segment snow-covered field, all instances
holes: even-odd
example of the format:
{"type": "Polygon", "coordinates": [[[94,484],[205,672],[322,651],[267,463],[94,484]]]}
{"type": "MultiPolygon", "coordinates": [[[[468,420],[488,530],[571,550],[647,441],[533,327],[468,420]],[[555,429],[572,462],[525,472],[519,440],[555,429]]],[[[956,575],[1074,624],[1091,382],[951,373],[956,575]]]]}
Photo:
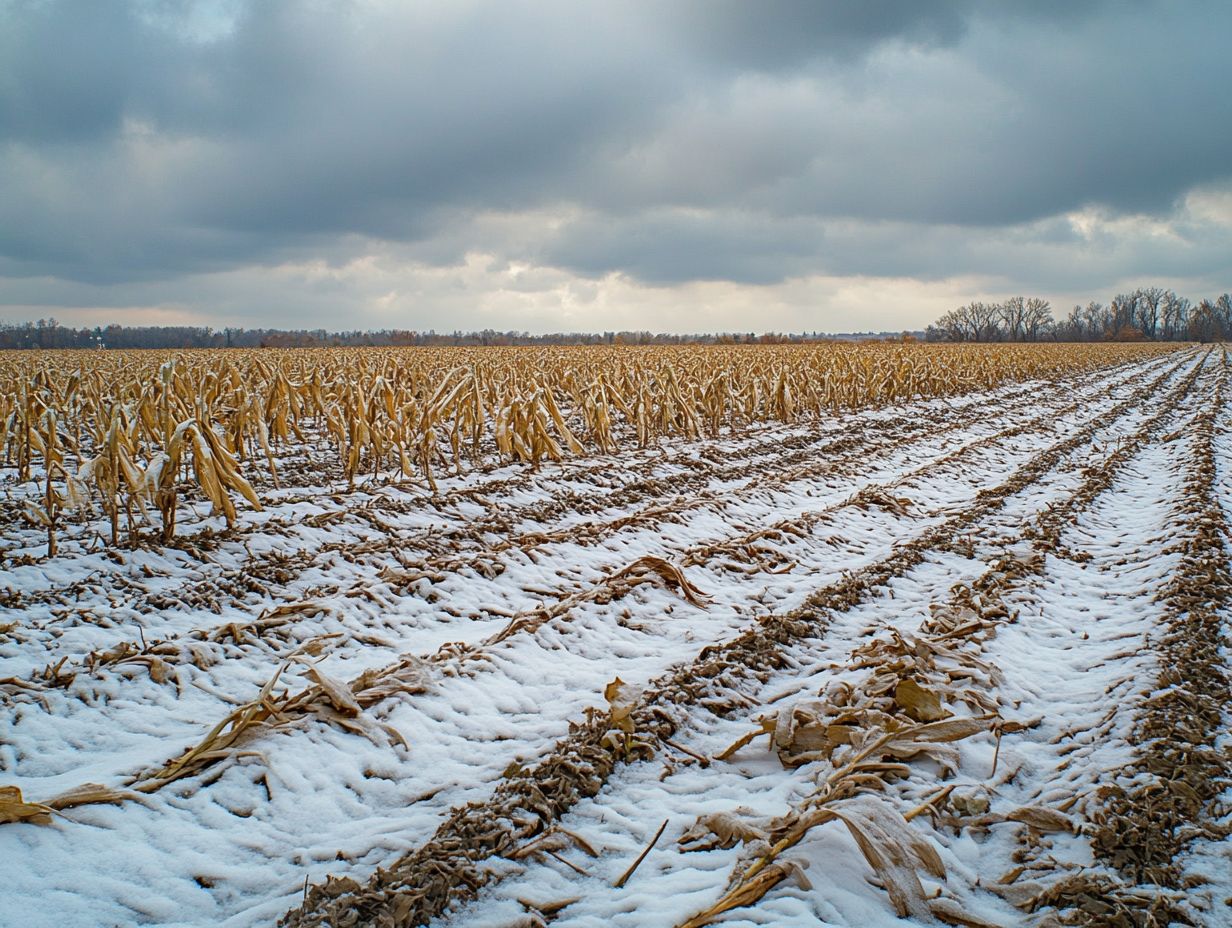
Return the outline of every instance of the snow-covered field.
{"type": "Polygon", "coordinates": [[[854,414],[820,424],[759,428],[723,439],[543,466],[492,468],[441,480],[435,494],[408,485],[284,486],[229,534],[203,513],[182,515],[180,547],[111,549],[80,538],[46,561],[39,533],[6,519],[0,602],[0,785],[56,809],[42,820],[0,823],[0,925],[308,925],[593,926],[950,924],[1232,924],[1228,807],[1226,528],[1232,501],[1226,352],[1204,347],[1081,376],[854,414]],[[101,784],[110,802],[53,801],[84,784],[101,784]]]}

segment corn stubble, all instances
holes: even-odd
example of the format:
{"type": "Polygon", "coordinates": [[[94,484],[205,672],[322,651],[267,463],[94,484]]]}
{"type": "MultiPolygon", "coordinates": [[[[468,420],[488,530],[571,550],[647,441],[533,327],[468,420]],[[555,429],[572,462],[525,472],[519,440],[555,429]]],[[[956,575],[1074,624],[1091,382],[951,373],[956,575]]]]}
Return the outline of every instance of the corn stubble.
{"type": "MultiPolygon", "coordinates": [[[[785,879],[801,880],[803,867],[786,853],[813,828],[842,820],[899,909],[961,925],[987,926],[953,898],[924,892],[921,876],[941,879],[938,854],[908,823],[924,814],[979,828],[1011,822],[1039,831],[1073,829],[1065,810],[1036,807],[993,810],[979,789],[943,787],[929,792],[911,811],[900,811],[896,785],[954,767],[956,741],[979,736],[996,741],[1031,724],[1000,717],[1005,707],[997,697],[997,669],[978,655],[984,639],[1012,617],[996,594],[1012,578],[1038,570],[1037,564],[1011,559],[997,566],[987,589],[973,590],[933,616],[916,635],[880,638],[852,656],[856,668],[874,671],[846,691],[823,689],[817,700],[770,718],[736,749],[767,733],[785,766],[809,765],[817,787],[800,807],[773,822],[746,821],[737,809],[722,821],[699,822],[699,838],[728,831],[748,851],[721,901],[689,923],[701,926],[731,909],[755,903],[785,879]]],[[[924,550],[943,547],[1029,483],[1055,467],[1059,459],[1165,382],[1174,369],[1039,455],[1003,483],[905,549],[810,598],[805,612],[767,618],[732,642],[705,647],[694,662],[642,688],[614,679],[601,693],[608,707],[593,710],[534,768],[512,764],[489,801],[455,808],[435,836],[362,886],[349,879],[330,879],[306,893],[301,908],[287,914],[284,924],[422,924],[474,893],[490,878],[481,865],[493,855],[519,859],[568,846],[557,834],[559,817],[583,797],[595,795],[617,764],[650,756],[659,744],[673,747],[679,711],[698,704],[723,713],[749,707],[734,682],[785,667],[782,646],[824,628],[824,611],[848,608],[920,559],[924,550]],[[707,682],[723,678],[722,700],[707,682]]],[[[887,494],[863,494],[851,503],[898,512],[913,509],[913,501],[887,494]]],[[[671,587],[670,573],[641,567],[671,587]]],[[[524,905],[546,915],[533,901],[524,905]]]]}
{"type": "MultiPolygon", "coordinates": [[[[817,764],[816,780],[801,804],[769,822],[724,812],[704,816],[678,840],[683,851],[743,846],[743,854],[724,894],[715,904],[682,923],[678,928],[701,928],[731,910],[756,904],[779,884],[790,879],[805,890],[811,888],[804,871],[809,863],[788,854],[816,828],[841,821],[885,889],[898,915],[965,925],[984,925],[951,898],[929,898],[920,879],[921,874],[943,881],[947,873],[935,846],[909,822],[922,815],[938,816],[949,810],[957,815],[986,812],[987,807],[966,808],[952,786],[935,791],[922,805],[904,814],[889,796],[893,785],[918,773],[912,764],[922,760],[952,776],[959,764],[953,743],[986,733],[999,737],[1028,727],[1024,723],[1002,718],[995,694],[1001,673],[979,653],[1001,624],[1014,618],[1000,598],[1000,588],[1024,566],[1006,557],[974,587],[958,586],[950,603],[939,604],[914,635],[892,630],[863,644],[852,653],[848,669],[862,674],[853,681],[835,680],[813,698],[800,699],[761,718],[759,725],[715,757],[723,762],[762,737],[787,770],[817,764]]],[[[1002,819],[1068,830],[1069,820],[1052,810],[1027,806],[1002,819]]]]}
{"type": "Polygon", "coordinates": [[[104,514],[110,544],[147,537],[166,543],[175,537],[180,503],[201,499],[232,528],[242,501],[258,511],[262,505],[253,484],[280,487],[279,459],[309,452],[321,483],[371,476],[422,482],[435,491],[437,475],[495,461],[529,464],[652,446],[661,440],[714,438],[758,423],[804,421],[869,406],[954,395],[1007,383],[1088,370],[1166,349],[1158,346],[1084,345],[942,346],[871,343],[822,345],[523,348],[327,349],[158,352],[7,352],[0,355],[0,465],[13,470],[19,483],[38,479],[41,492],[25,506],[25,520],[46,530],[49,555],[55,555],[66,518],[104,514]]]}
{"type": "MultiPolygon", "coordinates": [[[[1015,381],[1042,379],[1144,357],[1157,346],[911,346],[882,344],[743,348],[431,349],[186,352],[172,357],[144,352],[0,354],[0,463],[39,488],[25,504],[25,520],[46,530],[48,556],[55,556],[67,517],[103,513],[112,545],[143,539],[173,542],[182,503],[201,499],[232,528],[244,502],[260,511],[259,486],[280,487],[287,458],[305,450],[318,452],[319,483],[367,477],[419,481],[436,491],[436,476],[499,460],[536,467],[545,461],[648,447],[663,439],[702,439],[761,423],[815,419],[862,407],[953,395],[1015,381]]],[[[981,926],[951,898],[929,897],[920,875],[943,881],[946,871],[934,846],[909,823],[919,815],[950,815],[950,825],[1018,822],[1040,831],[1071,830],[1070,819],[1055,810],[1029,807],[992,819],[976,797],[946,787],[905,815],[889,797],[895,784],[918,774],[916,760],[953,772],[958,757],[953,742],[986,734],[999,739],[1026,726],[1000,717],[996,668],[979,657],[980,645],[1011,617],[997,598],[965,590],[909,637],[893,633],[855,651],[850,669],[869,672],[854,685],[842,684],[769,715],[717,761],[764,737],[786,769],[821,761],[814,788],[798,807],[767,823],[724,812],[704,817],[680,840],[683,851],[743,845],[745,853],[723,897],[680,927],[700,928],[733,909],[753,905],[786,880],[810,888],[802,863],[788,853],[814,829],[835,821],[844,824],[901,916],[981,926]]],[[[363,711],[391,694],[422,690],[421,662],[408,659],[348,682],[328,678],[307,660],[325,645],[317,642],[283,662],[254,699],[234,709],[199,741],[163,765],[132,776],[123,790],[90,783],[42,802],[27,801],[16,786],[0,786],[0,823],[42,823],[72,806],[133,800],[238,756],[259,733],[310,715],[358,733],[407,744],[397,731],[366,717],[363,711]],[[296,693],[278,689],[289,666],[303,664],[307,686],[296,693]]],[[[482,647],[534,631],[587,598],[622,596],[638,584],[657,581],[697,607],[708,601],[674,563],[644,556],[583,595],[517,616],[482,647]]],[[[637,726],[640,691],[617,678],[603,692],[608,707],[586,723],[604,731],[598,747],[612,763],[653,755],[656,735],[637,726]]],[[[183,653],[168,643],[91,654],[91,663],[143,663],[157,682],[183,653]]],[[[509,856],[550,855],[582,839],[557,828],[509,856]]],[[[858,493],[851,504],[909,514],[912,501],[880,490],[858,493]]],[[[738,541],[746,557],[759,562],[762,530],[738,541]]],[[[257,621],[273,623],[314,603],[281,605],[257,621]]],[[[257,625],[222,629],[237,641],[257,625]]]]}

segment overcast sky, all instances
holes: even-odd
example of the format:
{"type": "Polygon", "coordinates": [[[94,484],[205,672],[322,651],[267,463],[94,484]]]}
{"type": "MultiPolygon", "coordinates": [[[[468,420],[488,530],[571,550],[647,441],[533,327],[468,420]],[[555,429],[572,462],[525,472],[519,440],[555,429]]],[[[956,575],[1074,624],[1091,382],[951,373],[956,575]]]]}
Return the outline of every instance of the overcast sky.
{"type": "Polygon", "coordinates": [[[1142,284],[1166,285],[1194,298],[1232,289],[1232,5],[1225,0],[1170,2],[804,0],[778,3],[735,0],[580,2],[146,0],[142,2],[0,0],[0,321],[54,317],[67,324],[139,323],[351,328],[715,331],[916,329],[959,303],[1023,293],[1048,296],[1058,311],[1142,284]]]}

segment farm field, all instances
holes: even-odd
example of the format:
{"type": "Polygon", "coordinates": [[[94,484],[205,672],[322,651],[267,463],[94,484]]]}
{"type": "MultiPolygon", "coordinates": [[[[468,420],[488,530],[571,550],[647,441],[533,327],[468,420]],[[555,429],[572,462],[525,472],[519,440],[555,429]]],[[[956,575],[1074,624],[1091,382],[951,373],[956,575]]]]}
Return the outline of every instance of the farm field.
{"type": "Polygon", "coordinates": [[[1229,829],[1228,518],[1232,502],[1229,359],[1222,345],[866,346],[621,349],[434,349],[0,354],[0,909],[20,925],[434,926],[967,925],[1218,925],[1232,923],[1229,829]]]}

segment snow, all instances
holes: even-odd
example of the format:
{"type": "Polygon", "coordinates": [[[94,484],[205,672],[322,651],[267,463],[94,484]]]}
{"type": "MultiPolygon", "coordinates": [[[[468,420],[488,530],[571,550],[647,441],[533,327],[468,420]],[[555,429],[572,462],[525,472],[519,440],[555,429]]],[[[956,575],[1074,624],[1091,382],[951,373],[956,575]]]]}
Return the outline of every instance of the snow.
{"type": "MultiPolygon", "coordinates": [[[[16,602],[0,612],[0,677],[31,681],[60,661],[77,676],[65,688],[0,688],[0,780],[36,802],[87,781],[117,786],[179,754],[263,685],[297,647],[322,645],[318,669],[342,682],[410,655],[424,661],[428,691],[388,698],[363,713],[406,739],[351,733],[310,713],[257,736],[232,757],[132,802],[70,808],[48,825],[0,825],[0,858],[7,864],[0,911],[20,925],[269,925],[299,901],[305,883],[345,874],[361,882],[431,836],[453,807],[485,799],[511,763],[533,764],[592,706],[613,677],[644,684],[767,616],[797,608],[817,589],[890,556],[1157,377],[1153,398],[1114,418],[980,522],[971,554],[936,550],[869,601],[833,615],[824,637],[792,645],[787,668],[747,694],[759,706],[809,695],[837,677],[870,629],[912,632],[957,584],[975,581],[999,552],[1020,550],[1023,530],[1079,488],[1086,476],[1157,412],[1157,402],[1203,359],[1197,353],[1071,379],[854,414],[820,424],[771,427],[721,439],[546,466],[537,473],[504,466],[441,479],[439,496],[408,484],[284,487],[234,535],[210,540],[220,520],[184,509],[180,528],[201,550],[102,550],[83,527],[55,559],[6,568],[0,586],[16,602]],[[648,555],[676,563],[708,600],[697,607],[665,584],[645,583],[609,602],[599,594],[615,572],[648,555]],[[198,648],[210,661],[175,661],[161,684],[139,662],[88,666],[87,655],[142,641],[198,648]],[[316,603],[267,634],[220,635],[284,604],[316,603]],[[537,628],[484,645],[512,621],[575,596],[572,604],[537,628]],[[906,508],[859,504],[854,495],[874,486],[906,501],[906,508]],[[451,657],[454,642],[481,648],[480,660],[451,657]],[[799,530],[747,540],[771,526],[799,530]]],[[[1075,515],[1062,544],[1090,559],[1049,556],[1043,570],[1011,593],[1020,618],[1001,627],[982,655],[1004,673],[998,696],[1012,718],[1045,718],[1039,727],[1003,740],[998,765],[1019,775],[997,786],[994,808],[1053,803],[1058,795],[1089,792],[1101,771],[1126,760],[1125,732],[1154,665],[1142,643],[1161,611],[1154,596],[1174,565],[1181,477],[1190,443],[1147,441],[1108,489],[1075,515]]],[[[601,852],[561,851],[586,877],[552,858],[492,861],[493,886],[449,917],[448,925],[511,925],[527,911],[520,901],[581,897],[553,920],[556,926],[677,924],[720,896],[740,848],[681,854],[675,840],[703,813],[744,808],[777,816],[805,795],[816,769],[785,770],[762,741],[704,769],[669,747],[652,761],[620,767],[598,795],[575,806],[562,821],[601,852]],[[623,889],[611,886],[666,818],[667,830],[623,889]]],[[[729,925],[901,925],[845,828],[835,822],[814,830],[799,847],[813,890],[782,883],[757,905],[725,916],[729,925]]],[[[991,922],[1014,924],[1021,914],[982,886],[1012,868],[1018,825],[998,824],[981,834],[930,829],[949,871],[945,891],[991,922]]],[[[695,708],[676,742],[709,757],[749,731],[759,710],[722,719],[695,708]]],[[[994,742],[984,735],[961,743],[959,783],[987,783],[994,742]]],[[[1168,432],[1196,412],[1211,373],[1167,416],[1168,432]]],[[[9,556],[42,553],[40,533],[15,531],[4,538],[9,556]]],[[[1054,840],[1050,853],[1081,864],[1088,853],[1081,840],[1054,840]]],[[[915,804],[933,785],[907,782],[901,801],[915,804]]],[[[295,663],[282,676],[293,692],[309,684],[295,663]]],[[[1211,891],[1229,895],[1227,875],[1211,891]]],[[[1220,492],[1232,506],[1225,469],[1220,492]]]]}

